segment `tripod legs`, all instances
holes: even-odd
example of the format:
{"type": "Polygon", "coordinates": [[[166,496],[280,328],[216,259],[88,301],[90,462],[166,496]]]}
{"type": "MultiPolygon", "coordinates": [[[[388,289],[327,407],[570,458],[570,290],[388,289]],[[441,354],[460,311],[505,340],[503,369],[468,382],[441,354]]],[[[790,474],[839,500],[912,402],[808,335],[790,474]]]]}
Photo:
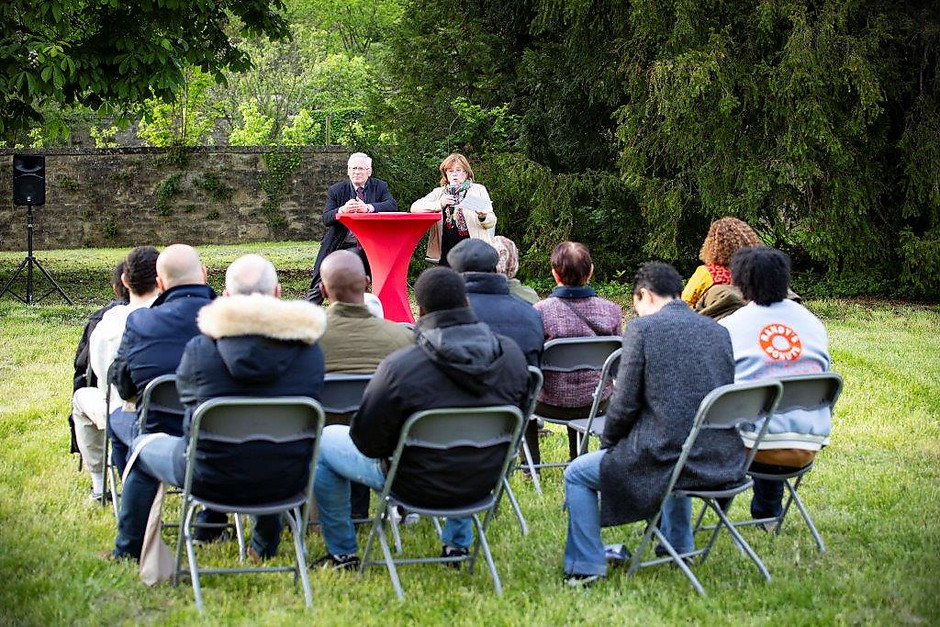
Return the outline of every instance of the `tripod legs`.
{"type": "Polygon", "coordinates": [[[4,286],[0,291],[0,298],[8,292],[13,296],[25,304],[32,304],[40,301],[55,291],[59,293],[70,306],[75,304],[48,272],[35,257],[28,255],[20,264],[14,273],[4,286]],[[33,298],[33,294],[32,269],[34,265],[53,287],[44,294],[38,298],[33,298]],[[21,297],[10,289],[13,283],[23,270],[27,267],[27,287],[26,298],[21,297]]]}

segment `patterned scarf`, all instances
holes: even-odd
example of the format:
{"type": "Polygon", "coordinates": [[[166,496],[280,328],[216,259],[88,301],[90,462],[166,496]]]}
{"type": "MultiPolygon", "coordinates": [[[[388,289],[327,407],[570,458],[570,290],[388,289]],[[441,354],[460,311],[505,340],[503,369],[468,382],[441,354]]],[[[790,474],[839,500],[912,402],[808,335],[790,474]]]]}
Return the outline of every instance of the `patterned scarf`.
{"type": "MultiPolygon", "coordinates": [[[[443,208],[442,211],[444,217],[445,227],[451,229],[456,228],[460,235],[468,235],[468,229],[465,218],[462,211],[458,211],[457,207],[463,200],[466,196],[469,187],[473,184],[472,180],[468,178],[457,188],[453,195],[458,199],[456,205],[449,205],[443,208]]],[[[451,185],[445,186],[445,193],[450,193],[451,185]]]]}

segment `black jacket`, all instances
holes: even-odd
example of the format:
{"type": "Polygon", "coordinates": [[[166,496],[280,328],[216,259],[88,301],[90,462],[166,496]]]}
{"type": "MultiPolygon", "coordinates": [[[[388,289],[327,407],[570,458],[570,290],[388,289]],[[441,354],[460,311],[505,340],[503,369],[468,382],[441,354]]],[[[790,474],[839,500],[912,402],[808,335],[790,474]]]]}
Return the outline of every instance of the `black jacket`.
{"type": "MultiPolygon", "coordinates": [[[[327,255],[341,248],[349,230],[337,218],[337,212],[346,202],[356,197],[355,189],[350,181],[346,180],[332,185],[327,191],[327,201],[321,219],[327,230],[324,235],[314,264],[311,290],[317,287],[320,281],[320,266],[327,255]]],[[[372,204],[376,212],[393,212],[398,211],[397,202],[391,194],[386,182],[370,176],[363,187],[364,203],[372,204]]]]}
{"type": "MultiPolygon", "coordinates": [[[[495,335],[486,324],[479,322],[469,307],[426,314],[416,324],[417,345],[395,351],[380,364],[365,392],[361,406],[351,422],[350,435],[359,450],[369,458],[388,459],[394,454],[404,422],[414,413],[421,410],[444,407],[476,407],[509,404],[525,410],[528,376],[525,359],[517,345],[506,337],[495,335]]],[[[501,467],[506,452],[505,445],[480,449],[470,448],[443,453],[425,449],[402,457],[394,489],[396,494],[418,506],[453,506],[470,503],[484,497],[501,467]]]]}
{"type": "MultiPolygon", "coordinates": [[[[148,383],[158,376],[175,372],[188,341],[199,333],[196,323],[196,316],[200,309],[212,301],[217,295],[208,285],[180,285],[167,290],[156,299],[150,308],[142,308],[134,311],[128,316],[122,341],[109,372],[109,381],[116,385],[121,398],[128,400],[140,395],[148,383]]],[[[145,432],[163,432],[176,436],[182,435],[181,415],[153,410],[148,415],[148,421],[144,428],[145,432]]]]}
{"type": "MultiPolygon", "coordinates": [[[[178,468],[184,469],[192,413],[199,404],[210,399],[225,396],[304,396],[319,399],[325,370],[323,354],[316,342],[325,330],[325,315],[320,308],[305,302],[280,301],[271,297],[253,295],[220,298],[200,312],[199,327],[202,332],[188,343],[177,371],[177,388],[186,409],[183,425],[184,436],[176,452],[178,468]]],[[[307,442],[284,443],[254,442],[237,445],[206,441],[200,446],[194,476],[194,492],[234,503],[252,503],[279,500],[292,496],[306,487],[311,447],[307,442]]]]}
{"type": "MultiPolygon", "coordinates": [[[[91,335],[97,325],[108,310],[118,305],[126,305],[128,301],[114,300],[89,315],[84,326],[82,335],[77,346],[73,364],[74,369],[73,380],[73,393],[82,387],[93,387],[97,385],[97,378],[92,371],[88,378],[89,368],[89,348],[88,343],[91,335]]],[[[68,420],[71,434],[70,453],[79,453],[77,444],[73,417],[70,413],[68,420]]]]}
{"type": "Polygon", "coordinates": [[[508,282],[505,276],[496,273],[466,272],[462,274],[466,284],[470,305],[478,319],[488,324],[495,333],[507,336],[515,341],[523,351],[528,365],[540,367],[544,341],[544,334],[541,314],[529,304],[510,294],[508,282]]]}

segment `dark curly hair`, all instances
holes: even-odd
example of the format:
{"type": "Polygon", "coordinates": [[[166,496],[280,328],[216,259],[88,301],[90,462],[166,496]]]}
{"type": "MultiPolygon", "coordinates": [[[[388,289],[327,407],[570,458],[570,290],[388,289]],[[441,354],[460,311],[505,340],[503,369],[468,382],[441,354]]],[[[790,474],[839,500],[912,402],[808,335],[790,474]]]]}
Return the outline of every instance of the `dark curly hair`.
{"type": "Polygon", "coordinates": [[[724,217],[712,223],[701,249],[699,256],[702,262],[708,265],[717,265],[726,267],[730,265],[733,254],[742,247],[762,245],[759,237],[748,224],[736,218],[730,217],[724,217]]]}
{"type": "Polygon", "coordinates": [[[154,246],[139,246],[130,251],[125,261],[125,274],[130,291],[136,295],[146,294],[156,289],[156,264],[159,253],[154,246]]]}
{"type": "Polygon", "coordinates": [[[791,262],[787,254],[775,248],[762,246],[740,248],[734,255],[731,264],[732,283],[740,289],[744,299],[762,306],[767,306],[783,300],[787,297],[791,273],[791,262]]]}

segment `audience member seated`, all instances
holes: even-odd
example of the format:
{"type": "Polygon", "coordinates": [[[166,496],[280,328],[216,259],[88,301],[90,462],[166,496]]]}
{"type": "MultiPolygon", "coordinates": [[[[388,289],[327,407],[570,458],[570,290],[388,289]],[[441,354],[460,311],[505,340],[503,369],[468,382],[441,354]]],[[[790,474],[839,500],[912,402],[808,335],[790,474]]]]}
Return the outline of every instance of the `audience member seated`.
{"type": "MultiPolygon", "coordinates": [[[[701,400],[714,388],[734,382],[734,368],[731,344],[727,332],[711,319],[694,313],[680,298],[682,281],[677,271],[665,263],[647,263],[638,271],[633,288],[633,306],[640,317],[628,323],[623,340],[623,356],[602,439],[604,449],[575,458],[566,469],[564,479],[568,519],[568,530],[564,560],[566,584],[575,587],[591,584],[606,575],[605,548],[601,540],[601,526],[614,526],[653,517],[666,492],[667,485],[701,400]]],[[[723,486],[740,481],[745,471],[746,451],[735,429],[707,431],[700,436],[677,487],[723,486]]],[[[692,539],[688,512],[683,508],[674,508],[678,520],[662,521],[692,539]]],[[[691,550],[692,546],[675,546],[680,553],[691,550]]],[[[676,534],[663,530],[670,543],[676,534]]]]}
{"type": "MultiPolygon", "coordinates": [[[[153,440],[143,448],[131,473],[144,473],[167,484],[182,487],[185,478],[191,415],[198,405],[215,397],[236,396],[264,397],[295,396],[320,397],[324,372],[324,357],[317,343],[327,322],[323,310],[309,302],[280,300],[281,288],[272,262],[258,255],[244,255],[232,263],[227,270],[224,295],[199,311],[198,324],[201,333],[188,343],[177,371],[177,389],[186,408],[182,436],[153,440]]],[[[193,478],[200,489],[225,502],[246,504],[284,500],[305,489],[309,476],[305,471],[312,453],[309,442],[287,443],[253,442],[239,445],[214,444],[202,446],[198,469],[193,478]],[[261,484],[265,489],[250,489],[261,484]]],[[[266,559],[277,554],[282,524],[280,515],[257,516],[249,550],[254,558],[266,559]]],[[[145,526],[151,504],[141,503],[133,514],[145,526]]]]}
{"type": "Polygon", "coordinates": [[[82,388],[76,391],[72,400],[72,414],[75,422],[77,443],[82,455],[85,469],[90,473],[92,484],[92,499],[100,499],[103,491],[104,446],[106,414],[121,408],[121,400],[116,389],[112,385],[109,396],[107,373],[120,345],[128,315],[137,309],[150,306],[160,294],[156,284],[156,262],[159,252],[149,245],[133,249],[122,264],[123,270],[119,280],[129,295],[129,303],[110,308],[102,317],[90,335],[87,354],[97,386],[82,388]]]}
{"type": "MultiPolygon", "coordinates": [[[[216,294],[206,283],[206,271],[194,249],[186,245],[177,244],[167,247],[159,256],[156,263],[157,283],[162,293],[149,308],[137,310],[128,316],[122,342],[109,374],[126,406],[111,415],[109,436],[113,445],[112,460],[123,475],[130,445],[137,434],[136,400],[150,381],[158,376],[175,373],[188,340],[200,333],[195,323],[198,311],[214,299],[216,294]]],[[[145,473],[130,473],[123,487],[114,556],[139,558],[146,519],[141,520],[133,514],[150,507],[159,483],[145,473]]],[[[153,411],[148,414],[148,424],[144,426],[145,432],[164,432],[174,436],[183,435],[182,416],[167,412],[153,411]]],[[[207,540],[218,535],[220,530],[199,527],[196,538],[207,540]]],[[[200,522],[225,522],[225,515],[212,516],[200,514],[200,522]]]]}
{"type": "MultiPolygon", "coordinates": [[[[547,298],[534,305],[541,314],[545,341],[561,338],[621,335],[622,310],[619,305],[599,297],[588,284],[593,274],[594,267],[588,248],[581,243],[566,241],[556,246],[550,258],[552,274],[557,286],[547,298]]],[[[593,393],[599,381],[599,373],[590,370],[568,373],[545,371],[543,387],[536,408],[536,415],[561,420],[584,418],[589,414],[593,399],[593,393]]],[[[535,463],[541,462],[535,421],[527,427],[526,438],[535,463]]],[[[577,432],[568,428],[569,460],[577,456],[577,432]]],[[[604,392],[601,408],[605,408],[613,387],[609,385],[604,392]]]]}
{"type": "MultiPolygon", "coordinates": [[[[331,303],[326,312],[327,325],[325,333],[319,342],[324,354],[327,373],[373,373],[382,360],[394,351],[414,344],[414,333],[406,327],[374,316],[365,302],[366,290],[369,280],[359,256],[348,250],[339,250],[326,257],[321,266],[321,292],[331,303]]],[[[356,519],[369,518],[370,489],[355,482],[352,487],[352,516],[356,519]]],[[[327,416],[327,424],[339,423],[347,425],[351,416],[327,416]]]]}
{"type": "MultiPolygon", "coordinates": [[[[414,288],[421,316],[416,325],[417,345],[393,353],[381,363],[365,393],[362,405],[349,426],[331,425],[324,430],[315,480],[315,492],[320,524],[329,554],[317,562],[319,566],[350,570],[358,567],[356,534],[350,516],[349,484],[352,478],[378,490],[384,486],[386,466],[396,447],[405,421],[416,411],[444,407],[473,407],[508,404],[523,408],[527,402],[528,375],[524,356],[515,342],[496,334],[469,309],[464,281],[449,268],[437,267],[422,273],[414,288]]],[[[479,477],[488,482],[499,469],[501,460],[493,458],[486,449],[471,449],[461,456],[448,452],[445,458],[431,452],[419,459],[402,459],[395,490],[403,497],[428,506],[450,505],[481,497],[479,477]],[[445,484],[426,480],[425,468],[452,467],[455,479],[445,484]]],[[[442,556],[466,555],[473,538],[472,521],[468,518],[447,520],[443,533],[442,556]]]]}
{"type": "Polygon", "coordinates": [[[515,278],[518,271],[519,263],[518,250],[514,242],[505,236],[495,236],[492,244],[497,251],[499,258],[497,265],[496,272],[507,277],[510,293],[530,304],[535,304],[539,299],[537,292],[532,288],[525,285],[515,278]]]}
{"type": "Polygon", "coordinates": [[[543,344],[541,316],[533,307],[510,294],[506,276],[495,273],[499,254],[491,245],[481,240],[468,239],[460,242],[448,253],[447,262],[453,270],[462,274],[471,308],[478,319],[491,327],[494,332],[507,336],[516,342],[522,350],[529,365],[540,367],[543,344]]]}
{"type": "MultiPolygon", "coordinates": [[[[734,285],[739,288],[747,304],[719,322],[730,334],[734,352],[736,381],[749,381],[767,378],[819,373],[830,369],[827,332],[819,319],[804,307],[787,297],[790,278],[790,258],[784,253],[771,247],[747,247],[736,252],[731,263],[734,285]]],[[[808,465],[814,458],[817,451],[828,443],[831,427],[831,416],[828,408],[814,410],[795,410],[774,415],[753,462],[753,469],[771,473],[786,473],[808,465]]],[[[750,512],[754,518],[777,517],[782,511],[783,481],[755,479],[750,512]]],[[[752,443],[763,424],[758,422],[742,432],[746,445],[752,443]]]]}
{"type": "Polygon", "coordinates": [[[735,251],[742,247],[761,245],[760,238],[744,221],[731,217],[726,217],[713,222],[703,244],[699,255],[704,264],[698,267],[687,283],[682,293],[682,298],[698,312],[718,320],[744,305],[736,288],[732,287],[730,261],[735,251]]]}
{"type": "Polygon", "coordinates": [[[401,325],[375,317],[364,302],[369,279],[360,258],[349,250],[341,250],[330,254],[321,264],[322,291],[331,304],[326,310],[327,328],[319,343],[326,360],[326,372],[359,373],[371,373],[388,354],[415,343],[413,331],[401,325]]]}
{"type": "MultiPolygon", "coordinates": [[[[76,348],[75,356],[73,360],[73,396],[79,389],[87,387],[94,388],[98,385],[97,377],[90,370],[88,358],[88,341],[91,334],[105,312],[118,305],[122,305],[128,302],[127,288],[121,283],[121,276],[124,271],[124,262],[122,261],[112,270],[111,283],[114,299],[103,307],[90,314],[87,318],[79,341],[76,348]]],[[[81,453],[77,440],[74,414],[70,414],[68,420],[70,432],[70,454],[81,453]]],[[[93,487],[93,496],[95,491],[93,487]]]]}

